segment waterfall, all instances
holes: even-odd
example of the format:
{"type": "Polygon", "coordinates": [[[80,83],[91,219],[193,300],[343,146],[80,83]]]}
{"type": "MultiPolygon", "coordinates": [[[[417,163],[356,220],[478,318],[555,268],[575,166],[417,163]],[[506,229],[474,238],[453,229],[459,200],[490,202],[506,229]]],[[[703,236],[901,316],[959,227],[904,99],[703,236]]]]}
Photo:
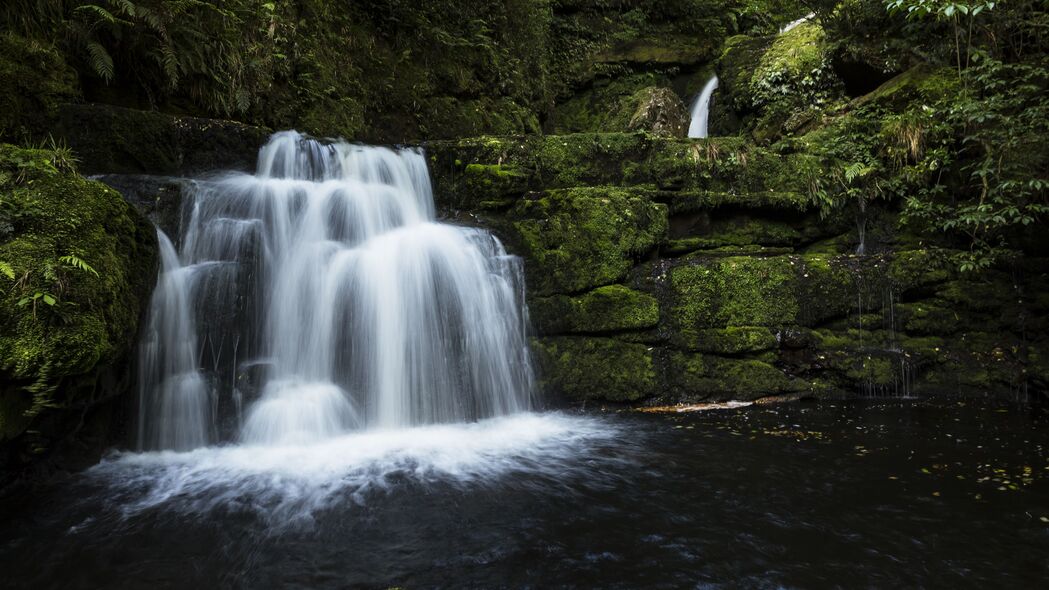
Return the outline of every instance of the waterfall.
{"type": "Polygon", "coordinates": [[[141,446],[179,450],[188,450],[207,443],[211,426],[211,408],[210,393],[198,367],[197,357],[198,343],[190,297],[195,282],[206,265],[182,266],[174,247],[166,234],[157,230],[161,262],[160,276],[152,297],[147,323],[139,347],[139,389],[141,396],[139,423],[139,441],[141,446]]]}
{"type": "Polygon", "coordinates": [[[700,93],[694,101],[691,108],[691,121],[688,133],[688,137],[693,138],[706,138],[708,135],[708,122],[711,100],[714,92],[718,86],[718,79],[715,74],[707,82],[700,93]]]}
{"type": "Polygon", "coordinates": [[[792,21],[785,25],[779,30],[779,34],[783,34],[790,31],[805,22],[815,17],[815,13],[810,13],[793,21],[792,21]]]}
{"type": "Polygon", "coordinates": [[[188,192],[179,252],[161,235],[163,263],[140,354],[141,448],[185,450],[226,440],[269,445],[314,442],[355,430],[472,421],[531,409],[533,380],[526,338],[527,318],[520,259],[507,254],[500,242],[486,231],[437,223],[428,171],[422,150],[325,143],[291,132],[280,132],[261,149],[255,175],[233,173],[194,183],[188,192]]]}

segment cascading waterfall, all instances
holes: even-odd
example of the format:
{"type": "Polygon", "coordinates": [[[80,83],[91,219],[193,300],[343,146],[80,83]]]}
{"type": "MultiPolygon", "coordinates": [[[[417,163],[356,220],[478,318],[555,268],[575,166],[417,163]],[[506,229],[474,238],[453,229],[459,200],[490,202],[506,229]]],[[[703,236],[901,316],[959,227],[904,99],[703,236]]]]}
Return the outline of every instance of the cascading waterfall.
{"type": "Polygon", "coordinates": [[[711,100],[714,92],[718,86],[718,79],[716,75],[710,78],[704,86],[702,90],[692,104],[691,113],[691,120],[688,132],[688,137],[693,138],[704,138],[708,137],[708,123],[711,100]]]}
{"type": "Polygon", "coordinates": [[[254,444],[295,444],[320,441],[356,429],[402,427],[477,420],[531,409],[533,381],[526,339],[527,320],[520,260],[507,254],[497,239],[486,231],[437,223],[425,156],[419,150],[322,143],[293,132],[281,132],[261,149],[256,175],[236,174],[196,182],[189,192],[179,251],[162,235],[163,264],[140,353],[141,448],[185,450],[229,439],[254,444]]]}

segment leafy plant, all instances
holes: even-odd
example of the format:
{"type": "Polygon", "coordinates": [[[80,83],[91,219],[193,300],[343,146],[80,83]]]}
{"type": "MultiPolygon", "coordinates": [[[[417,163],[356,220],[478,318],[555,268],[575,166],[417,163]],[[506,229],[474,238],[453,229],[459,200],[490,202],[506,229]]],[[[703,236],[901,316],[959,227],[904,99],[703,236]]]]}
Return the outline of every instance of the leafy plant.
{"type": "Polygon", "coordinates": [[[77,256],[73,255],[59,256],[59,261],[71,267],[81,271],[88,272],[99,278],[99,273],[85,261],[77,256]]]}
{"type": "Polygon", "coordinates": [[[966,79],[962,75],[963,69],[969,66],[973,48],[973,34],[976,23],[976,17],[983,12],[993,10],[998,3],[993,0],[987,0],[971,2],[958,2],[954,0],[886,0],[886,7],[890,14],[905,14],[908,19],[917,20],[932,18],[950,23],[953,33],[957,72],[964,85],[966,79]]]}

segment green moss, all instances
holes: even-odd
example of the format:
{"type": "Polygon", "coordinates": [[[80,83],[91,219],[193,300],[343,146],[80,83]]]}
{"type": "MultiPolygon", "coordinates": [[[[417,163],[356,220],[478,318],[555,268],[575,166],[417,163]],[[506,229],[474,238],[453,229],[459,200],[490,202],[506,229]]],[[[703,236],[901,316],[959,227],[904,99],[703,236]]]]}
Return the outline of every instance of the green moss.
{"type": "Polygon", "coordinates": [[[521,184],[533,190],[612,185],[657,191],[679,211],[724,204],[804,211],[813,208],[808,196],[810,175],[823,172],[816,169],[820,162],[805,154],[782,155],[748,144],[740,138],[719,138],[695,140],[658,137],[645,133],[578,133],[567,135],[516,137],[481,137],[455,141],[435,141],[427,144],[439,198],[443,198],[441,187],[457,190],[465,173],[464,165],[501,166],[521,175],[521,184]]]}
{"type": "Polygon", "coordinates": [[[932,68],[926,65],[918,65],[894,77],[866,95],[858,98],[849,104],[849,108],[854,111],[864,109],[869,111],[876,109],[892,112],[901,112],[911,103],[918,100],[933,103],[946,96],[952,96],[958,92],[959,80],[956,72],[950,68],[932,68]]]}
{"type": "Polygon", "coordinates": [[[739,120],[743,130],[748,133],[759,143],[770,143],[784,134],[801,133],[818,123],[824,113],[845,103],[844,87],[831,68],[831,48],[821,27],[810,20],[785,33],[763,38],[734,37],[728,41],[718,67],[722,80],[719,91],[726,98],[727,108],[716,109],[713,114],[715,129],[725,121],[739,120]]]}
{"type": "MultiPolygon", "coordinates": [[[[754,192],[708,191],[676,191],[660,194],[660,198],[667,201],[671,213],[688,213],[727,207],[737,207],[762,210],[790,212],[804,212],[812,209],[812,201],[806,196],[798,193],[765,191],[754,192]]],[[[790,232],[793,238],[794,230],[780,226],[773,230],[779,233],[790,232]]],[[[759,233],[770,233],[765,229],[776,222],[758,222],[764,224],[759,233]]]]}
{"type": "Polygon", "coordinates": [[[866,357],[857,359],[846,372],[847,377],[859,383],[871,386],[887,386],[896,384],[899,378],[899,371],[895,359],[884,356],[867,355],[866,357]]]}
{"type": "Polygon", "coordinates": [[[542,378],[548,390],[552,390],[576,400],[599,399],[614,401],[635,401],[654,394],[657,390],[657,379],[650,348],[642,344],[626,343],[606,338],[578,338],[561,337],[540,339],[535,345],[541,362],[542,378]]]}
{"type": "Polygon", "coordinates": [[[718,62],[719,94],[734,111],[745,112],[751,109],[750,81],[760,62],[762,57],[774,40],[774,37],[751,37],[744,35],[736,35],[726,40],[722,54],[718,62]]]}
{"type": "Polygon", "coordinates": [[[577,297],[557,296],[533,299],[530,304],[530,310],[542,334],[571,333],[595,333],[642,329],[654,327],[659,322],[659,310],[657,300],[650,295],[619,285],[609,285],[595,289],[577,297]]]}
{"type": "Polygon", "coordinates": [[[679,266],[671,271],[669,278],[675,302],[671,312],[677,335],[686,342],[696,342],[698,329],[734,326],[773,326],[794,324],[797,316],[796,277],[791,260],[784,257],[763,258],[733,257],[679,266]]]}
{"type": "Polygon", "coordinates": [[[589,89],[578,93],[569,99],[556,106],[553,116],[553,133],[564,134],[583,132],[625,132],[632,115],[636,110],[640,99],[639,94],[644,88],[667,85],[670,81],[664,76],[652,73],[645,73],[614,78],[597,82],[589,89]]]}
{"type": "Polygon", "coordinates": [[[773,41],[762,55],[752,73],[752,84],[761,88],[763,81],[781,78],[794,79],[810,75],[823,66],[826,55],[825,40],[826,36],[819,24],[809,21],[797,26],[788,32],[774,36],[773,41]]]}
{"type": "Polygon", "coordinates": [[[500,208],[511,204],[527,190],[528,175],[513,167],[499,164],[486,164],[472,163],[465,166],[460,174],[455,175],[454,184],[441,186],[447,194],[442,195],[442,202],[458,208],[492,208],[496,204],[500,208]]]}
{"type": "Polygon", "coordinates": [[[809,385],[805,381],[791,377],[770,364],[758,360],[725,358],[711,355],[672,353],[667,360],[668,388],[674,396],[685,399],[751,400],[774,395],[809,390],[809,385]]]}
{"type": "MultiPolygon", "coordinates": [[[[26,416],[31,417],[48,408],[85,407],[105,394],[91,379],[102,368],[126,363],[143,305],[155,276],[155,232],[114,190],[72,174],[59,153],[0,145],[0,200],[7,233],[0,245],[0,260],[11,266],[16,279],[4,285],[0,299],[0,379],[5,407],[28,407],[26,416]],[[61,263],[59,256],[75,255],[95,269],[97,275],[61,263]],[[36,293],[47,294],[56,301],[50,306],[42,299],[21,303],[36,293]]],[[[18,418],[5,417],[4,424],[28,423],[18,418]]]]}
{"type": "Polygon", "coordinates": [[[900,319],[900,325],[906,332],[918,335],[944,335],[956,333],[961,327],[961,317],[957,310],[941,305],[936,301],[926,301],[921,302],[897,304],[895,308],[896,313],[900,319]]]}
{"type": "Polygon", "coordinates": [[[889,279],[902,291],[927,287],[945,282],[957,272],[948,252],[940,250],[927,249],[898,252],[892,257],[888,271],[889,279]]]}
{"type": "Polygon", "coordinates": [[[520,201],[510,213],[513,240],[519,252],[525,257],[529,287],[539,294],[572,293],[618,281],[625,277],[636,257],[651,249],[663,240],[667,230],[667,213],[665,205],[654,203],[629,191],[610,187],[550,191],[540,199],[520,201]]]}
{"type": "Polygon", "coordinates": [[[0,38],[0,104],[0,139],[23,141],[32,137],[43,137],[54,120],[60,104],[75,100],[78,95],[76,87],[76,75],[54,48],[35,41],[28,40],[10,33],[1,33],[0,38]]]}
{"type": "Polygon", "coordinates": [[[718,328],[700,329],[688,334],[695,337],[685,342],[683,338],[677,341],[689,350],[700,352],[728,355],[768,351],[779,347],[779,342],[775,331],[765,327],[735,326],[724,328],[718,328]]]}

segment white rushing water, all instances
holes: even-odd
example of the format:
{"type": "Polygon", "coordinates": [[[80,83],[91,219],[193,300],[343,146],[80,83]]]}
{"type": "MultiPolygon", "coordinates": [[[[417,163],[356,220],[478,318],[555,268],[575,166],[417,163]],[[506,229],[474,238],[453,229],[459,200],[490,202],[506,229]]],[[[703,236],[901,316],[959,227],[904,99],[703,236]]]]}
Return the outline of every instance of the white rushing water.
{"type": "Polygon", "coordinates": [[[710,78],[694,101],[691,108],[691,120],[688,133],[688,137],[693,138],[704,138],[708,137],[708,124],[710,107],[713,94],[718,86],[718,79],[716,75],[710,78]]]}
{"type": "Polygon", "coordinates": [[[803,23],[806,22],[815,17],[815,13],[810,13],[793,21],[792,21],[780,28],[779,34],[783,34],[792,30],[803,23]]]}
{"type": "Polygon", "coordinates": [[[531,410],[533,381],[526,339],[527,318],[520,265],[489,232],[437,223],[427,166],[422,151],[322,142],[282,131],[261,149],[256,175],[234,174],[195,183],[187,203],[178,250],[161,235],[163,263],[140,352],[140,448],[185,451],[220,442],[275,446],[321,443],[352,431],[474,421],[531,410]]]}
{"type": "MultiPolygon", "coordinates": [[[[554,492],[568,477],[583,478],[594,486],[611,485],[607,474],[637,459],[616,425],[606,420],[554,413],[522,413],[470,423],[439,424],[402,429],[369,429],[302,444],[247,444],[203,447],[187,452],[161,451],[113,454],[88,472],[88,479],[102,483],[121,503],[121,513],[128,518],[155,509],[198,515],[232,510],[252,512],[276,529],[313,523],[317,513],[335,505],[366,505],[372,495],[385,493],[400,485],[479,485],[508,475],[554,492]]],[[[638,432],[626,439],[637,442],[638,432]]]]}

